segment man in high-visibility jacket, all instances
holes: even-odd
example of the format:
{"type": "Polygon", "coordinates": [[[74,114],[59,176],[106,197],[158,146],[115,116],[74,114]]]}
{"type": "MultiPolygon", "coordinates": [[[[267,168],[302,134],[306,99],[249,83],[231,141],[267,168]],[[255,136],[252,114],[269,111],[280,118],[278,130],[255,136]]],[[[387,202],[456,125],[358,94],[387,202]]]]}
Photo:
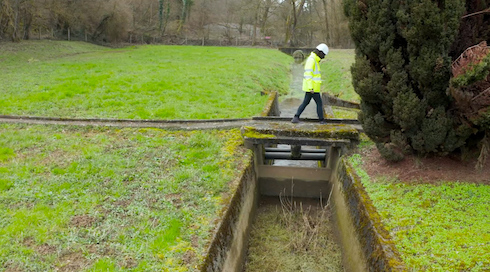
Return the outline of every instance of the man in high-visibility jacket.
{"type": "Polygon", "coordinates": [[[322,101],[320,92],[321,90],[321,82],[320,61],[328,54],[329,50],[328,46],[323,43],[317,46],[310,55],[306,61],[304,69],[303,87],[303,91],[305,91],[305,95],[304,99],[302,103],[299,107],[296,113],[291,122],[294,123],[298,123],[300,116],[306,107],[310,102],[312,98],[315,100],[317,108],[317,112],[319,120],[321,124],[325,124],[322,101]]]}

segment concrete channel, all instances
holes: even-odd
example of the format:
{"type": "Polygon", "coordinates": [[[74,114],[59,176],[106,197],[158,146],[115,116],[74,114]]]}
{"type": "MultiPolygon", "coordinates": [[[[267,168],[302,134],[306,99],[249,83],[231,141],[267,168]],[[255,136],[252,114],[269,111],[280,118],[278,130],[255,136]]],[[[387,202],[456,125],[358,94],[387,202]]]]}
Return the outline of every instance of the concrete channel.
{"type": "MultiPolygon", "coordinates": [[[[242,129],[247,147],[254,151],[254,156],[245,171],[224,215],[210,247],[202,271],[244,271],[248,248],[249,235],[261,203],[265,199],[291,196],[299,200],[305,198],[326,202],[330,201],[333,214],[332,227],[335,231],[337,240],[342,250],[342,271],[404,271],[404,266],[387,232],[384,228],[377,213],[354,171],[341,156],[356,143],[357,130],[341,124],[342,130],[334,125],[327,125],[325,130],[316,130],[317,136],[300,137],[303,144],[309,146],[319,146],[318,153],[308,152],[305,153],[322,154],[321,158],[313,157],[319,167],[281,166],[271,164],[266,155],[270,149],[264,146],[279,144],[296,144],[292,136],[287,124],[278,124],[279,129],[262,131],[260,126],[242,129]],[[328,133],[337,134],[335,138],[325,137],[324,133],[328,133]]],[[[289,153],[288,149],[280,152],[289,153]]]]}
{"type": "MultiPolygon", "coordinates": [[[[255,154],[243,173],[227,209],[208,249],[208,253],[200,271],[248,272],[247,267],[248,256],[252,253],[249,248],[250,234],[255,223],[255,219],[271,205],[281,207],[281,197],[293,199],[303,207],[321,207],[327,202],[332,215],[326,222],[334,231],[334,240],[341,249],[341,271],[407,271],[391,239],[354,170],[342,156],[359,142],[359,127],[341,120],[321,126],[314,120],[315,110],[310,104],[304,114],[306,118],[299,124],[292,124],[288,122],[301,101],[293,96],[285,99],[279,104],[277,97],[269,106],[270,115],[278,115],[280,107],[280,118],[272,118],[267,122],[249,123],[241,129],[247,147],[255,154]]],[[[310,269],[292,268],[286,271],[333,271],[326,262],[321,268],[310,269]]],[[[262,256],[267,260],[268,256],[262,256]]]]}

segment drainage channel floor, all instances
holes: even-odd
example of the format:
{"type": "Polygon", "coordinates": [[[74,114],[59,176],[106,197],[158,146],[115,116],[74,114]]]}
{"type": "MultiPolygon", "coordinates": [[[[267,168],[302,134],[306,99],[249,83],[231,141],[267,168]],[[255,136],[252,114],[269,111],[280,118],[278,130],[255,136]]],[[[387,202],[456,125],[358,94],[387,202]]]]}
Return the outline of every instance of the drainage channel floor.
{"type": "Polygon", "coordinates": [[[337,241],[330,206],[315,199],[296,199],[288,197],[265,197],[261,196],[260,202],[250,236],[248,254],[244,271],[249,272],[277,271],[286,272],[316,272],[327,271],[332,272],[343,271],[341,247],[337,241]]]}

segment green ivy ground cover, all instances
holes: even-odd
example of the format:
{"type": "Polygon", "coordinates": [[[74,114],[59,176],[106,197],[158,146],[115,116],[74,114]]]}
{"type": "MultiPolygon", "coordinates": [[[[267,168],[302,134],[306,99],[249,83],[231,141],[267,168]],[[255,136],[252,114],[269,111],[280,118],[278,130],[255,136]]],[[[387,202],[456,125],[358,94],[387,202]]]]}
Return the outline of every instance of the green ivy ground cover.
{"type": "Polygon", "coordinates": [[[397,181],[396,177],[386,177],[376,178],[370,177],[363,169],[362,155],[356,154],[349,158],[349,162],[353,165],[369,195],[382,218],[384,224],[392,236],[396,246],[410,271],[490,271],[490,185],[467,183],[463,181],[449,181],[436,184],[408,183],[397,181]]]}
{"type": "Polygon", "coordinates": [[[133,118],[138,119],[192,119],[241,118],[259,115],[268,98],[260,92],[277,91],[284,93],[288,91],[290,75],[289,68],[292,58],[274,49],[150,45],[111,49],[79,42],[45,41],[32,41],[19,43],[0,43],[0,114],[71,117],[133,118]]]}
{"type": "Polygon", "coordinates": [[[74,127],[0,124],[0,270],[17,271],[195,271],[198,263],[202,260],[213,229],[236,177],[245,161],[249,160],[251,154],[239,147],[241,140],[239,130],[225,131],[171,132],[155,129],[80,128],[74,127]]]}

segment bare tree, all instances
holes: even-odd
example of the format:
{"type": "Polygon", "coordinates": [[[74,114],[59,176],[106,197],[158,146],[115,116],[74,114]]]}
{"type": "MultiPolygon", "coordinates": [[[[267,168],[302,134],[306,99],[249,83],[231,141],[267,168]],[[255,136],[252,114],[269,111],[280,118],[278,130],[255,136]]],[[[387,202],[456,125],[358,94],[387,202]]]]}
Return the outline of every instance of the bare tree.
{"type": "Polygon", "coordinates": [[[179,25],[178,31],[179,33],[182,29],[187,20],[190,16],[191,6],[193,5],[193,1],[191,0],[181,0],[182,2],[182,7],[179,25]]]}
{"type": "Polygon", "coordinates": [[[330,41],[329,29],[329,21],[328,2],[327,0],[321,0],[322,2],[324,23],[324,27],[323,32],[325,37],[327,41],[330,41]]]}
{"type": "Polygon", "coordinates": [[[44,36],[49,33],[55,38],[66,39],[68,35],[73,39],[101,42],[135,41],[144,42],[164,41],[174,43],[182,43],[182,38],[200,39],[204,45],[206,39],[224,39],[225,44],[240,44],[240,40],[256,45],[262,37],[270,35],[275,44],[300,45],[305,46],[319,40],[326,41],[342,40],[346,31],[337,27],[338,14],[342,15],[342,9],[338,7],[341,0],[270,0],[68,0],[0,0],[0,39],[8,39],[16,41],[23,39],[29,39],[37,32],[40,39],[42,31],[44,36]]]}
{"type": "Polygon", "coordinates": [[[290,8],[290,14],[286,22],[286,29],[285,42],[290,46],[296,46],[297,42],[296,37],[296,32],[299,18],[300,18],[303,12],[306,0],[293,0],[289,0],[290,8]]]}
{"type": "Polygon", "coordinates": [[[11,24],[12,28],[11,39],[14,42],[19,42],[21,38],[19,33],[20,15],[20,4],[21,0],[14,0],[12,4],[12,15],[11,24]]]}

